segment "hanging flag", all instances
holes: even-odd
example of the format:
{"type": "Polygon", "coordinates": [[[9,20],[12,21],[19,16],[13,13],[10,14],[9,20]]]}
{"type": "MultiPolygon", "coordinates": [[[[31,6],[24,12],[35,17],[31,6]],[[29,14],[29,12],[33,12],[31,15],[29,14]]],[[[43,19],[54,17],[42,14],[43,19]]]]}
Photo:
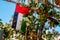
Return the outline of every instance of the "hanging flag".
{"type": "Polygon", "coordinates": [[[21,13],[24,14],[28,14],[29,10],[30,9],[26,7],[18,4],[16,4],[16,7],[15,12],[21,13]]]}
{"type": "Polygon", "coordinates": [[[29,12],[29,8],[22,6],[17,3],[16,6],[16,7],[13,19],[12,28],[16,28],[16,30],[20,30],[21,28],[21,24],[23,16],[23,14],[26,14],[26,16],[29,12]]]}

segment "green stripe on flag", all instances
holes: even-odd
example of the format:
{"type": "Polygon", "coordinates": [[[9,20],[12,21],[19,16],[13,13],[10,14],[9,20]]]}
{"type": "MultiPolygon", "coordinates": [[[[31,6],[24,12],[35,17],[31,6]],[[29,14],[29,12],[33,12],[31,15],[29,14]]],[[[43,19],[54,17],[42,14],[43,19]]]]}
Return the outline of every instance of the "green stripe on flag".
{"type": "Polygon", "coordinates": [[[26,23],[23,19],[22,21],[21,30],[24,34],[26,30],[26,23]]]}

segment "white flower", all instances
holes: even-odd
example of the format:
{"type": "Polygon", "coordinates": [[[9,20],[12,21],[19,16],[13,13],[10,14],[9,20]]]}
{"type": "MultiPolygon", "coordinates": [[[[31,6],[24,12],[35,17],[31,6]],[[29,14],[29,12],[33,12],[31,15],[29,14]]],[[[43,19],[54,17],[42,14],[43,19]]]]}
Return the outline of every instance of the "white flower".
{"type": "Polygon", "coordinates": [[[55,36],[54,39],[54,40],[58,40],[55,36]]]}
{"type": "Polygon", "coordinates": [[[14,32],[13,37],[16,37],[16,34],[14,32]]]}
{"type": "Polygon", "coordinates": [[[25,19],[24,17],[24,20],[30,23],[32,22],[26,17],[25,19]]]}
{"type": "Polygon", "coordinates": [[[14,30],[12,27],[11,30],[14,30]]]}
{"type": "Polygon", "coordinates": [[[20,38],[22,38],[22,35],[20,35],[20,38]]]}
{"type": "Polygon", "coordinates": [[[44,40],[47,40],[45,37],[44,40]]]}
{"type": "Polygon", "coordinates": [[[49,30],[46,30],[46,34],[50,33],[49,32],[49,30]]]}
{"type": "Polygon", "coordinates": [[[34,39],[32,37],[29,38],[34,39]]]}
{"type": "Polygon", "coordinates": [[[4,26],[1,28],[6,28],[4,26]]]}
{"type": "Polygon", "coordinates": [[[16,36],[19,36],[20,34],[18,32],[16,36]]]}
{"type": "Polygon", "coordinates": [[[28,26],[31,24],[27,23],[25,24],[28,26]]]}
{"type": "Polygon", "coordinates": [[[30,21],[29,20],[26,16],[26,21],[30,21]]]}
{"type": "Polygon", "coordinates": [[[33,18],[33,16],[28,16],[29,18],[33,18]]]}
{"type": "Polygon", "coordinates": [[[1,31],[1,27],[0,29],[1,31]]]}
{"type": "Polygon", "coordinates": [[[11,40],[16,40],[16,38],[12,38],[11,40]]]}
{"type": "Polygon", "coordinates": [[[34,27],[37,28],[37,26],[34,27]]]}

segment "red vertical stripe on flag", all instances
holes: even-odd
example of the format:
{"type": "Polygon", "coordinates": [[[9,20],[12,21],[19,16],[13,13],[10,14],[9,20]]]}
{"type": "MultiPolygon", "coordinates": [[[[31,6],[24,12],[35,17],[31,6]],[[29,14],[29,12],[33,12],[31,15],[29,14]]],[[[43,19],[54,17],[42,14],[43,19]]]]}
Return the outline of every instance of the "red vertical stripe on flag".
{"type": "Polygon", "coordinates": [[[16,7],[15,12],[21,13],[24,14],[28,14],[29,12],[29,8],[28,8],[24,6],[22,6],[18,4],[16,4],[16,7]]]}

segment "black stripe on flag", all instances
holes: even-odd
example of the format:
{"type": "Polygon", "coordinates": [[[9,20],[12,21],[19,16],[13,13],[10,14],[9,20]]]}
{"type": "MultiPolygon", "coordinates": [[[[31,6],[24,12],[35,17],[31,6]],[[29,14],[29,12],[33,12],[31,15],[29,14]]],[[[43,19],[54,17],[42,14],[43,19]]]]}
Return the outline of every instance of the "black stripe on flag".
{"type": "Polygon", "coordinates": [[[18,17],[18,12],[15,12],[14,15],[13,19],[12,28],[16,28],[17,21],[18,17]]]}

